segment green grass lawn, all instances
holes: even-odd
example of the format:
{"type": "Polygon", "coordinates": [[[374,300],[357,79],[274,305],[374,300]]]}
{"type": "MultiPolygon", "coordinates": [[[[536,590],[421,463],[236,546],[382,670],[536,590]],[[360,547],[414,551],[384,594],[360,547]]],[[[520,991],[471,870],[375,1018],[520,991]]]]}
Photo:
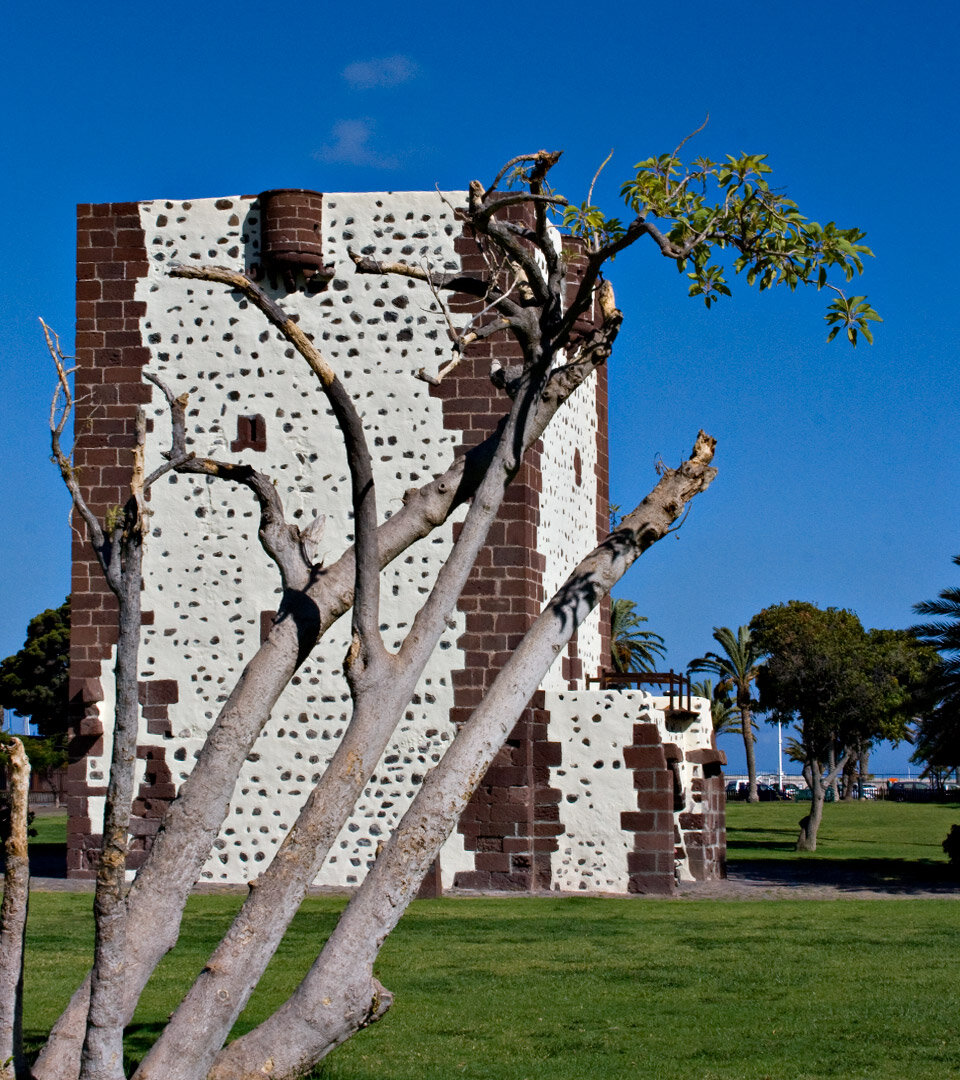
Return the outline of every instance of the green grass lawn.
{"type": "Polygon", "coordinates": [[[56,844],[65,845],[67,836],[67,810],[55,810],[48,813],[45,808],[43,812],[35,812],[30,828],[37,834],[30,837],[30,844],[52,845],[56,844]]]}
{"type": "MultiPolygon", "coordinates": [[[[680,902],[576,897],[559,899],[456,899],[415,903],[383,950],[377,975],[398,997],[386,1018],[336,1051],[317,1072],[326,1080],[616,1080],[640,1076],[654,1080],[891,1080],[960,1077],[960,1044],[956,1036],[960,996],[955,960],[960,942],[960,904],[957,900],[680,902]]],[[[960,804],[828,803],[817,854],[799,856],[792,850],[802,803],[729,804],[727,845],[732,864],[801,859],[804,866],[885,867],[885,876],[943,876],[946,860],[940,845],[951,824],[960,820],[960,804]]],[[[90,894],[37,893],[31,895],[25,1025],[30,1045],[37,1047],[86,969],[92,937],[90,894]]],[[[130,1060],[139,1060],[240,904],[239,895],[191,897],[180,944],[155,973],[127,1035],[130,1060]]],[[[243,1032],[267,1015],[296,986],[344,903],[343,899],[308,899],[236,1029],[243,1032]]],[[[63,816],[38,816],[43,843],[62,842],[63,816]]]]}
{"type": "Polygon", "coordinates": [[[900,803],[865,800],[825,804],[816,853],[798,855],[794,850],[800,818],[809,811],[809,803],[773,802],[757,803],[733,802],[727,803],[727,847],[729,861],[765,859],[896,860],[941,864],[948,862],[941,846],[952,824],[960,823],[960,803],[900,803]]]}
{"type": "MultiPolygon", "coordinates": [[[[329,1080],[617,1080],[640,1076],[654,1080],[821,1080],[832,1078],[939,1080],[960,1074],[957,1028],[960,994],[955,961],[960,933],[960,904],[952,900],[723,902],[675,902],[588,898],[488,899],[417,901],[384,947],[377,974],[398,998],[386,1019],[349,1041],[325,1062],[319,1074],[329,1080]]],[[[89,895],[38,893],[31,898],[25,1027],[36,1046],[85,969],[91,936],[89,895]]],[[[190,899],[181,943],[162,965],[146,991],[128,1036],[130,1056],[138,1059],[241,899],[217,894],[190,899]]],[[[296,985],[344,901],[308,899],[237,1030],[256,1023],[296,985]]]]}

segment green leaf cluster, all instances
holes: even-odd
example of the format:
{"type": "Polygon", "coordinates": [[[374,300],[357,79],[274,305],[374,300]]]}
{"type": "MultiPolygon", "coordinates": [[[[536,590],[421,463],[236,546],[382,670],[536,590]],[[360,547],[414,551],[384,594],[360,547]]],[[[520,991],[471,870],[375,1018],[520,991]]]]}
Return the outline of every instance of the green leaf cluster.
{"type": "Polygon", "coordinates": [[[656,660],[665,657],[665,645],[662,636],[641,626],[648,620],[635,611],[635,602],[626,599],[618,598],[611,601],[611,658],[614,671],[622,672],[656,671],[656,660]]]}
{"type": "Polygon", "coordinates": [[[691,691],[694,696],[705,698],[710,702],[713,727],[715,735],[729,733],[739,733],[741,726],[739,715],[731,699],[729,687],[722,683],[715,688],[711,679],[704,679],[697,682],[691,682],[691,691]]]}
{"type": "Polygon", "coordinates": [[[619,219],[606,217],[599,208],[585,201],[578,204],[571,204],[564,208],[562,219],[562,226],[575,236],[588,240],[592,246],[599,249],[622,239],[627,231],[619,219]]]}
{"type": "Polygon", "coordinates": [[[735,274],[745,272],[748,285],[758,284],[760,291],[781,283],[793,290],[800,284],[826,285],[829,268],[838,268],[848,281],[863,269],[862,257],[873,253],[861,241],[865,234],[857,228],[841,229],[832,222],[824,226],[806,219],[792,200],[770,186],[766,155],[744,154],[737,159],[728,155],[722,164],[700,157],[688,169],[673,155],[639,161],[634,178],[623,185],[622,194],[628,205],[640,216],[650,216],[667,223],[667,237],[682,254],[676,259],[681,272],[690,266],[690,295],[701,295],[706,302],[729,293],[720,264],[712,261],[716,252],[729,248],[736,253],[733,263],[735,274]]]}
{"type": "Polygon", "coordinates": [[[621,196],[636,218],[628,224],[607,215],[589,200],[565,207],[561,224],[572,234],[585,240],[592,251],[609,258],[645,233],[654,237],[666,256],[674,259],[679,271],[687,276],[689,296],[702,298],[708,309],[721,297],[732,295],[727,276],[731,270],[762,291],[782,284],[794,291],[799,284],[835,290],[839,298],[828,307],[831,341],[842,328],[854,346],[860,333],[872,343],[868,323],[882,320],[862,295],[848,299],[828,278],[835,272],[848,282],[863,270],[863,257],[873,255],[860,228],[842,228],[831,222],[823,225],[802,215],[796,203],[772,186],[765,154],[743,154],[717,162],[701,156],[685,166],[676,153],[647,158],[634,165],[635,175],[621,186],[621,196]]]}
{"type": "MultiPolygon", "coordinates": [[[[927,616],[930,620],[912,628],[912,632],[921,640],[937,651],[940,661],[934,680],[935,707],[920,720],[913,761],[924,763],[933,770],[960,769],[960,587],[951,586],[942,590],[936,599],[915,604],[914,609],[917,614],[927,616]]],[[[952,558],[955,565],[960,565],[960,554],[952,558]]]]}
{"type": "Polygon", "coordinates": [[[883,321],[877,312],[869,305],[865,296],[854,296],[847,298],[841,294],[828,307],[828,313],[824,318],[831,327],[827,338],[828,342],[832,341],[841,330],[845,330],[849,342],[856,348],[859,331],[869,343],[873,345],[873,335],[867,323],[883,321]]]}

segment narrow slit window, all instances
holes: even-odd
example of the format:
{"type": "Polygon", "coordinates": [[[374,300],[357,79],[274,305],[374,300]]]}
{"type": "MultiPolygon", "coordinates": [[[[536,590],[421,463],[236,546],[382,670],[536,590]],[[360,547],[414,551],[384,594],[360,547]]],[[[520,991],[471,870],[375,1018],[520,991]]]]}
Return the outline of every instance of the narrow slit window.
{"type": "Polygon", "coordinates": [[[237,437],[231,444],[231,452],[237,452],[249,449],[258,452],[264,452],[267,447],[265,420],[261,414],[239,416],[237,420],[237,437]]]}

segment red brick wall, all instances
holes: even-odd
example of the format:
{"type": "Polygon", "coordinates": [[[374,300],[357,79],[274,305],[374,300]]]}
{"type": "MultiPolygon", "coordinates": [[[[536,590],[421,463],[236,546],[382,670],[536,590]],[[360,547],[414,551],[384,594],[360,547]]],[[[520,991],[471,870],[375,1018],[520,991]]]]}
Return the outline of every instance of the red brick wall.
{"type": "MultiPolygon", "coordinates": [[[[128,499],[137,407],[151,400],[151,387],[142,380],[142,368],[150,356],[141,339],[140,320],[146,305],[135,298],[136,285],[149,269],[137,203],[78,205],[74,463],[87,504],[100,519],[128,499]]],[[[71,596],[70,703],[76,735],[71,744],[67,786],[68,830],[68,874],[72,877],[93,877],[101,839],[98,822],[89,817],[88,798],[106,794],[106,780],[88,781],[86,756],[108,754],[96,704],[104,697],[100,679],[101,664],[116,643],[116,603],[89,544],[82,520],[74,516],[71,596]]],[[[174,795],[162,747],[140,749],[139,756],[150,760],[131,823],[133,838],[128,866],[137,866],[143,857],[142,836],[155,832],[157,823],[142,825],[144,806],[157,821],[161,812],[158,800],[174,795]]],[[[141,683],[141,703],[149,732],[168,733],[167,705],[176,699],[176,683],[169,680],[141,683]]],[[[143,622],[149,625],[153,615],[144,611],[143,622]]]]}
{"type": "MultiPolygon", "coordinates": [[[[595,378],[597,411],[598,415],[596,479],[597,501],[597,538],[599,542],[609,534],[609,441],[608,418],[608,368],[605,363],[597,371],[595,378]]],[[[610,656],[610,617],[611,601],[608,593],[600,603],[601,667],[612,667],[610,656]]]]}
{"type": "MultiPolygon", "coordinates": [[[[679,825],[682,832],[682,840],[688,856],[690,869],[695,879],[703,881],[726,878],[725,793],[724,779],[718,759],[704,761],[704,777],[693,781],[693,801],[696,808],[693,812],[680,815],[679,825]]],[[[703,756],[710,755],[711,751],[700,751],[703,756]]]]}
{"type": "MultiPolygon", "coordinates": [[[[542,608],[544,558],[537,548],[541,488],[540,467],[541,443],[528,450],[462,594],[459,606],[465,617],[465,631],[458,642],[465,654],[465,668],[453,672],[454,704],[450,717],[458,724],[465,722],[542,608]]],[[[548,718],[540,694],[522,714],[459,823],[468,849],[475,851],[475,870],[458,876],[457,885],[474,888],[518,889],[550,885],[550,852],[557,847],[559,793],[549,789],[549,761],[559,753],[559,745],[548,743],[548,718]]],[[[522,362],[521,349],[511,336],[499,334],[470,346],[462,362],[432,393],[443,401],[445,427],[461,432],[461,450],[475,446],[490,434],[509,407],[509,397],[490,382],[490,365],[495,355],[505,365],[522,362]]],[[[456,243],[464,273],[481,278],[488,269],[475,239],[463,234],[456,243]]],[[[483,303],[461,294],[450,301],[451,310],[460,316],[481,310],[483,303]]],[[[523,210],[514,207],[510,215],[519,220],[523,210]]]]}
{"type": "Polygon", "coordinates": [[[656,723],[634,724],[632,745],[623,749],[624,764],[633,771],[638,810],[621,813],[621,828],[634,833],[634,850],[627,854],[628,890],[633,893],[671,895],[675,889],[675,851],[676,843],[674,813],[675,780],[656,723]]]}
{"type": "MultiPolygon", "coordinates": [[[[137,406],[150,400],[150,387],[141,381],[141,369],[150,354],[141,341],[139,322],[146,306],[135,298],[136,282],[147,270],[147,254],[136,203],[80,204],[77,209],[77,266],[75,412],[74,462],[87,503],[101,521],[111,506],[122,505],[128,497],[137,406]]],[[[101,664],[116,641],[116,604],[89,544],[83,522],[75,514],[73,525],[70,682],[70,697],[76,736],[71,745],[67,800],[69,814],[68,875],[93,876],[101,822],[89,820],[87,797],[106,794],[105,781],[87,784],[86,754],[103,754],[102,730],[95,703],[103,697],[99,681],[101,664]]]]}

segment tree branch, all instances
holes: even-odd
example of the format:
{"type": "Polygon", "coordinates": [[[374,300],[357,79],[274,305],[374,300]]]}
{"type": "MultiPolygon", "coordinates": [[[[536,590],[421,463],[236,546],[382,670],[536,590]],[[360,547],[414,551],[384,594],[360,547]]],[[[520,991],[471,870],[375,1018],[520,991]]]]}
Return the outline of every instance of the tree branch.
{"type": "Polygon", "coordinates": [[[600,546],[580,563],[534,623],[437,766],[432,769],[312,967],[293,995],[262,1024],[221,1051],[207,1080],[247,1080],[268,1071],[279,1079],[299,1075],[358,1029],[357,1018],[374,997],[381,1002],[385,995],[372,978],[373,963],[383,942],[417,892],[423,876],[460,817],[519,714],[564,646],[592,609],[643,552],[666,534],[689,500],[708,487],[717,471],[710,465],[716,441],[700,431],[689,459],[676,470],[667,470],[655,488],[600,546]]]}
{"type": "MultiPolygon", "coordinates": [[[[287,614],[279,619],[258,652],[252,657],[209,732],[194,766],[167,813],[148,856],[128,893],[128,938],[126,1015],[131,1017],[143,987],[158,962],[176,941],[183,905],[224,820],[240,768],[288,682],[325,630],[352,605],[355,570],[354,550],[348,549],[331,565],[319,571],[301,599],[294,593],[287,614]]],[[[385,566],[440,525],[461,505],[473,498],[500,442],[499,429],[480,444],[457,457],[444,473],[405,495],[403,504],[377,531],[380,566],[385,566]]],[[[527,448],[540,437],[557,411],[609,355],[623,316],[611,306],[607,322],[593,334],[590,344],[582,348],[578,360],[551,372],[528,426],[525,442],[527,448]]],[[[71,1051],[78,1052],[90,987],[84,983],[73,996],[33,1069],[37,1080],[64,1080],[71,1051]]]]}

